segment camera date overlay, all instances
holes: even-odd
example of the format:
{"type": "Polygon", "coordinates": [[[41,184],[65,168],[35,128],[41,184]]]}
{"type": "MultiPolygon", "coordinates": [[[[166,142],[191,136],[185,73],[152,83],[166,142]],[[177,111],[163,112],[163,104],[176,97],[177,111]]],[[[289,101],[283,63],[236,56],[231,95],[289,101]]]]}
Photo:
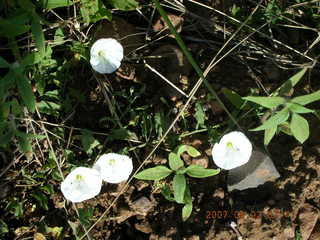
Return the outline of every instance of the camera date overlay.
{"type": "Polygon", "coordinates": [[[276,209],[271,209],[269,210],[260,211],[256,210],[247,211],[239,210],[216,210],[206,211],[206,215],[205,219],[207,220],[218,219],[224,219],[231,218],[238,219],[246,217],[253,218],[261,218],[263,217],[269,219],[269,220],[276,219],[283,217],[289,218],[290,216],[290,211],[286,210],[276,209]]]}

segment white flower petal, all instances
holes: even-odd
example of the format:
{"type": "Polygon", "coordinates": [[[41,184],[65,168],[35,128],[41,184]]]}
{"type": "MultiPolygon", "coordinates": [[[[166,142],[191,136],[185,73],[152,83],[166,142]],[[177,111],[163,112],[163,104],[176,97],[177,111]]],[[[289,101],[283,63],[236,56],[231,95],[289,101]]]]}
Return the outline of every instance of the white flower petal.
{"type": "Polygon", "coordinates": [[[92,198],[99,194],[101,189],[102,183],[102,179],[100,175],[100,172],[94,169],[90,168],[82,167],[78,167],[69,173],[69,174],[61,184],[61,190],[65,198],[73,202],[81,202],[88,199],[92,198]]]}
{"type": "Polygon", "coordinates": [[[109,153],[107,154],[103,154],[97,161],[94,165],[93,168],[101,172],[100,173],[103,180],[110,183],[119,183],[128,179],[133,169],[132,159],[125,155],[122,155],[114,153],[109,153]]]}
{"type": "Polygon", "coordinates": [[[212,150],[212,154],[213,160],[217,166],[223,169],[228,170],[238,167],[247,163],[251,157],[252,151],[252,145],[248,138],[242,133],[237,131],[228,133],[221,138],[220,142],[215,144],[212,150]]]}
{"type": "Polygon", "coordinates": [[[104,38],[97,40],[92,46],[90,52],[90,63],[93,69],[98,72],[102,74],[107,73],[111,73],[115,71],[120,67],[122,59],[123,59],[123,48],[121,44],[116,40],[111,38],[104,38]]]}

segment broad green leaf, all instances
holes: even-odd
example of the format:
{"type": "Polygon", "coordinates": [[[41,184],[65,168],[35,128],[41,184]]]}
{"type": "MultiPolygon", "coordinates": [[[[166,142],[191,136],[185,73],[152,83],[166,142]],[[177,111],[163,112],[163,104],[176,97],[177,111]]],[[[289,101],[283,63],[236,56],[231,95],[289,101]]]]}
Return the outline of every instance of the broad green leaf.
{"type": "Polygon", "coordinates": [[[272,92],[273,97],[275,95],[280,95],[282,96],[290,92],[291,89],[301,80],[303,76],[306,72],[308,68],[303,68],[303,69],[290,78],[283,84],[273,93],[272,92]]]}
{"type": "Polygon", "coordinates": [[[40,0],[41,7],[46,9],[50,9],[62,7],[70,6],[74,4],[74,1],[72,0],[40,0]]]}
{"type": "Polygon", "coordinates": [[[309,125],[307,120],[298,114],[294,113],[293,112],[290,124],[290,128],[293,135],[301,144],[307,140],[309,136],[309,125]]]}
{"type": "Polygon", "coordinates": [[[9,68],[10,66],[10,65],[5,59],[0,56],[0,68],[9,68]]]}
{"type": "Polygon", "coordinates": [[[291,100],[292,102],[303,105],[306,105],[313,102],[318,101],[320,100],[320,90],[317,91],[313,93],[302,96],[296,97],[291,100]]]}
{"type": "Polygon", "coordinates": [[[223,93],[226,97],[237,109],[241,109],[244,103],[244,101],[241,96],[237,93],[227,88],[223,88],[222,91],[223,93]]]}
{"type": "Polygon", "coordinates": [[[276,126],[286,121],[289,117],[289,112],[288,108],[284,108],[271,117],[260,126],[256,128],[251,130],[252,131],[258,131],[268,129],[276,126]]]}
{"type": "Polygon", "coordinates": [[[290,110],[291,111],[297,113],[312,113],[315,111],[311,109],[305,107],[300,104],[295,103],[291,102],[292,103],[288,103],[287,106],[290,110]]]}
{"type": "Polygon", "coordinates": [[[30,112],[34,112],[35,108],[35,97],[32,91],[32,88],[28,78],[23,74],[19,72],[16,72],[15,74],[17,86],[18,86],[19,93],[23,101],[23,102],[27,107],[30,112]]]}
{"type": "Polygon", "coordinates": [[[110,0],[106,1],[108,2],[114,7],[120,10],[128,11],[129,10],[134,10],[138,7],[138,3],[134,0],[110,0]]]}
{"type": "Polygon", "coordinates": [[[160,180],[167,177],[168,176],[172,173],[172,170],[164,166],[158,166],[156,167],[150,168],[142,171],[135,175],[134,177],[138,179],[145,180],[160,180]]]}
{"type": "Polygon", "coordinates": [[[267,146],[270,142],[274,136],[277,130],[277,126],[275,126],[268,129],[265,129],[264,136],[264,145],[267,146]]]}
{"type": "Polygon", "coordinates": [[[184,199],[186,187],[186,180],[185,176],[180,174],[176,174],[173,179],[173,186],[174,198],[177,203],[184,203],[184,199]]]}
{"type": "Polygon", "coordinates": [[[24,23],[19,23],[5,19],[1,19],[0,24],[0,35],[9,38],[13,38],[24,33],[28,32],[30,28],[30,26],[24,23]]]}
{"type": "Polygon", "coordinates": [[[40,19],[38,15],[34,14],[32,18],[31,26],[31,30],[34,37],[36,46],[39,52],[41,58],[43,58],[45,55],[45,40],[43,31],[42,27],[40,23],[40,19]]]}
{"type": "Polygon", "coordinates": [[[175,153],[171,152],[169,155],[169,165],[172,170],[178,170],[180,168],[184,166],[184,162],[180,159],[180,156],[175,153]]]}
{"type": "Polygon", "coordinates": [[[250,101],[258,104],[264,107],[269,108],[271,109],[276,107],[280,105],[285,103],[285,99],[281,97],[259,97],[250,96],[246,97],[243,97],[244,100],[250,101]]]}
{"type": "Polygon", "coordinates": [[[193,204],[191,203],[187,203],[189,204],[185,204],[182,210],[182,220],[185,221],[189,218],[192,212],[193,206],[193,204]]]}
{"type": "Polygon", "coordinates": [[[203,178],[213,176],[218,174],[219,172],[220,174],[220,169],[207,169],[199,165],[190,165],[186,170],[186,174],[190,176],[191,177],[199,178],[203,178]]]}
{"type": "Polygon", "coordinates": [[[195,148],[191,146],[187,145],[182,145],[178,146],[175,150],[177,153],[179,157],[182,153],[186,152],[192,157],[196,157],[201,156],[201,153],[195,148]]]}

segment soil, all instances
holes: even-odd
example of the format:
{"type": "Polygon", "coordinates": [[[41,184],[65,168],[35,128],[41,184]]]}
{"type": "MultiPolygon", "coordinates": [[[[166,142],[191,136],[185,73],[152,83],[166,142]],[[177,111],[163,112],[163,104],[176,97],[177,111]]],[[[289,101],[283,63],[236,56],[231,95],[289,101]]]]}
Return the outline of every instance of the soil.
{"type": "MultiPolygon", "coordinates": [[[[153,182],[134,179],[109,212],[90,233],[92,239],[99,240],[111,239],[160,240],[180,239],[191,240],[211,239],[220,240],[293,240],[297,239],[310,240],[320,239],[320,134],[318,121],[311,119],[313,132],[309,140],[302,147],[291,137],[281,134],[275,137],[268,147],[271,157],[281,177],[273,182],[268,182],[258,188],[241,191],[228,192],[226,184],[227,172],[223,171],[219,175],[203,179],[188,179],[193,199],[194,209],[189,219],[183,223],[181,216],[182,205],[168,201],[161,195],[160,190],[153,182]]],[[[145,98],[150,100],[150,111],[158,112],[163,103],[159,99],[160,95],[166,98],[170,107],[178,111],[184,96],[177,92],[149,69],[144,68],[144,62],[135,62],[133,57],[141,54],[148,56],[161,56],[157,59],[147,58],[146,62],[186,92],[190,91],[197,78],[176,44],[172,35],[168,39],[153,45],[146,50],[132,52],[138,47],[143,45],[144,39],[136,36],[132,39],[126,39],[124,43],[127,59],[118,72],[107,78],[99,75],[98,78],[108,83],[112,90],[119,92],[129,86],[140,87],[146,84],[145,98]]],[[[223,98],[222,88],[227,87],[243,96],[250,94],[250,89],[257,89],[258,80],[248,69],[254,68],[265,88],[270,90],[279,86],[279,79],[283,82],[294,71],[283,71],[265,59],[240,65],[240,59],[230,55],[209,73],[208,80],[223,98]]],[[[97,130],[116,127],[103,125],[99,119],[103,117],[108,109],[99,85],[88,75],[87,82],[81,86],[77,84],[78,75],[69,84],[85,94],[90,104],[75,106],[75,113],[69,124],[76,127],[97,130]]],[[[59,226],[63,222],[78,225],[79,221],[70,204],[65,205],[62,194],[58,191],[49,199],[51,212],[46,221],[53,226],[59,226]],[[67,208],[68,216],[64,213],[67,208]]],[[[119,192],[123,185],[105,184],[100,194],[95,198],[76,205],[80,209],[93,209],[92,223],[101,216],[119,192]]],[[[195,159],[183,155],[186,164],[199,164],[209,168],[216,168],[211,158],[212,145],[203,133],[182,139],[184,143],[193,145],[204,155],[195,159]]],[[[111,36],[120,39],[124,36],[136,33],[136,27],[121,18],[113,21],[113,31],[108,22],[102,22],[99,29],[95,29],[97,38],[111,36]],[[115,29],[125,29],[118,26],[127,25],[126,33],[120,33],[115,29]]],[[[216,51],[205,43],[189,42],[188,47],[198,59],[201,66],[206,66],[216,51]]],[[[228,119],[215,100],[210,100],[207,111],[208,118],[214,124],[228,119]]],[[[145,167],[151,167],[157,164],[167,164],[167,151],[159,150],[145,167]]],[[[263,141],[261,133],[249,134],[254,144],[261,146],[263,141]]],[[[24,223],[40,221],[41,213],[32,213],[24,223]]],[[[126,142],[113,140],[114,151],[119,150],[126,142]]],[[[203,87],[197,94],[197,99],[205,99],[207,90],[203,87]]],[[[159,20],[153,30],[159,32],[166,26],[159,20]]],[[[313,80],[298,87],[313,86],[319,89],[319,84],[313,80]]],[[[240,125],[247,129],[253,128],[246,120],[240,120],[240,125]]],[[[151,148],[141,149],[141,156],[148,154],[151,148]]],[[[128,103],[119,97],[116,102],[124,105],[128,103]]],[[[73,234],[71,230],[64,235],[66,239],[73,234]]],[[[195,109],[189,108],[187,114],[193,114],[195,109]]],[[[179,123],[172,134],[179,132],[179,123]]],[[[15,221],[12,226],[24,226],[15,221]]],[[[136,162],[134,168],[138,167],[140,163],[136,162]]],[[[173,111],[169,118],[174,117],[173,111]]]]}

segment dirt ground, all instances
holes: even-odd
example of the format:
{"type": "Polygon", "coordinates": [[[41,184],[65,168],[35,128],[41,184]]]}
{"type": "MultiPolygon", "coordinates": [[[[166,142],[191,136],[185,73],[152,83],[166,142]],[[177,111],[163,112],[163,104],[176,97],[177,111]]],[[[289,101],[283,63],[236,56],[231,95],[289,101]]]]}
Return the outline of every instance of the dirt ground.
{"type": "MultiPolygon", "coordinates": [[[[181,218],[182,205],[168,201],[161,195],[159,186],[150,181],[133,180],[127,189],[108,213],[94,228],[90,233],[92,239],[99,240],[111,239],[116,240],[125,239],[146,240],[210,240],[320,240],[320,129],[318,120],[310,118],[312,132],[309,140],[302,147],[292,137],[282,134],[275,137],[267,148],[280,176],[276,181],[266,183],[258,188],[241,191],[228,192],[226,183],[227,172],[223,171],[218,175],[203,179],[189,179],[190,188],[193,198],[194,208],[190,218],[184,223],[181,218]]],[[[183,95],[172,88],[153,72],[154,68],[185,92],[189,92],[198,79],[172,37],[168,37],[142,50],[146,62],[135,62],[135,50],[145,44],[142,36],[136,35],[135,17],[130,15],[128,23],[123,16],[119,16],[111,23],[104,21],[93,31],[96,39],[103,37],[113,37],[119,39],[125,47],[126,59],[119,70],[107,79],[103,76],[96,77],[111,84],[112,91],[120,91],[126,87],[147,85],[142,102],[147,98],[150,102],[150,111],[159,112],[164,103],[159,100],[163,96],[173,110],[170,116],[172,120],[184,101],[183,95]],[[151,58],[158,55],[161,58],[151,58]],[[134,37],[123,38],[129,35],[134,37]]],[[[279,69],[267,59],[252,60],[243,58],[234,53],[219,63],[209,74],[207,79],[223,99],[222,88],[227,87],[243,96],[250,94],[250,90],[262,84],[267,91],[274,89],[296,71],[279,69]]],[[[98,131],[107,127],[98,120],[105,115],[107,109],[101,89],[90,73],[83,71],[81,66],[75,66],[75,76],[70,85],[86,94],[89,104],[75,106],[75,113],[69,123],[71,126],[98,131]],[[83,84],[77,84],[79,76],[88,80],[83,84]]],[[[62,194],[58,191],[49,199],[50,214],[45,217],[53,227],[63,223],[76,225],[80,222],[70,204],[66,206],[62,194]]],[[[92,223],[102,215],[124,185],[105,184],[100,194],[95,198],[75,205],[80,209],[93,209],[92,223]]],[[[211,168],[216,168],[211,157],[211,143],[204,132],[184,138],[182,142],[193,145],[204,155],[194,159],[186,155],[182,155],[186,164],[198,164],[211,168]]],[[[202,67],[207,66],[219,47],[215,42],[222,39],[222,35],[218,34],[204,43],[190,38],[186,45],[197,59],[202,67]]],[[[206,114],[213,125],[226,120],[227,116],[215,100],[208,100],[206,106],[206,114]]],[[[198,31],[203,30],[202,34],[209,34],[208,26],[199,20],[187,29],[182,29],[182,34],[192,32],[195,38],[201,36],[198,31]]],[[[33,211],[21,222],[13,220],[11,226],[19,227],[32,222],[40,221],[42,213],[33,211]]],[[[167,152],[159,149],[145,167],[167,163],[167,152]]],[[[304,92],[306,88],[320,88],[316,73],[298,87],[298,92],[304,92]]],[[[157,36],[152,35],[155,39],[168,33],[164,28],[163,22],[157,20],[152,27],[157,36]]],[[[249,133],[248,134],[254,144],[262,148],[262,133],[249,133]]],[[[238,123],[246,129],[251,128],[258,123],[241,118],[238,123]]],[[[207,100],[207,90],[203,86],[195,96],[201,100],[207,100]]],[[[122,141],[113,141],[113,151],[118,150],[126,144],[122,141]]],[[[185,19],[172,15],[177,27],[182,26],[185,19]]],[[[151,151],[150,146],[140,150],[141,159],[151,151]]],[[[178,134],[182,127],[179,122],[174,129],[172,135],[178,134]]],[[[195,111],[193,107],[188,107],[187,114],[192,115],[195,111]]],[[[9,192],[3,195],[10,195],[14,188],[7,186],[9,192]]],[[[120,96],[117,100],[120,107],[122,103],[120,96]]],[[[135,161],[134,168],[138,167],[139,163],[135,161]]],[[[72,236],[71,230],[66,236],[72,236]]],[[[85,157],[79,153],[79,158],[85,157]]]]}

